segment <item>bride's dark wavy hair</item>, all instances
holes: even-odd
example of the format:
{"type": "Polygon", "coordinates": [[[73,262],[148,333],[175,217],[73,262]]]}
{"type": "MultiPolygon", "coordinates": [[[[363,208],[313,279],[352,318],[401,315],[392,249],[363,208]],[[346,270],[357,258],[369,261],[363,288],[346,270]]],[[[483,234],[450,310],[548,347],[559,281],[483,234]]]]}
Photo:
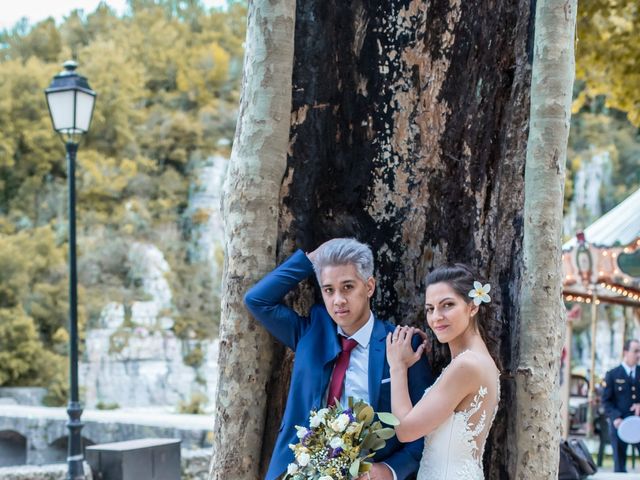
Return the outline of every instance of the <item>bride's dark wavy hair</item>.
{"type": "MultiPolygon", "coordinates": [[[[462,263],[454,263],[456,264],[445,265],[437,267],[426,276],[425,283],[425,291],[431,285],[439,283],[446,283],[463,299],[468,303],[474,300],[467,295],[474,287],[474,281],[482,282],[483,286],[487,282],[467,265],[462,263]]],[[[499,369],[502,370],[502,366],[499,355],[499,346],[497,341],[489,332],[489,326],[492,315],[491,303],[480,303],[477,315],[472,319],[481,337],[485,343],[494,361],[499,369]]],[[[491,294],[495,294],[494,286],[493,284],[491,294]]]]}

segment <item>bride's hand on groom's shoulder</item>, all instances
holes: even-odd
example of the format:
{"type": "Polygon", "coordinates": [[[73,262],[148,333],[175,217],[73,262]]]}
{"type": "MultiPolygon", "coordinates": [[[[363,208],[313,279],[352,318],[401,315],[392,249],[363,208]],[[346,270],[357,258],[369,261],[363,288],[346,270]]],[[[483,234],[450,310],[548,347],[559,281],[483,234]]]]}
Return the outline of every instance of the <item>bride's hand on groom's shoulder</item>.
{"type": "Polygon", "coordinates": [[[426,347],[426,334],[420,330],[413,327],[397,326],[393,333],[388,333],[386,341],[387,360],[391,370],[401,368],[407,369],[416,363],[421,357],[426,347]],[[415,334],[420,335],[423,341],[414,352],[412,345],[412,339],[415,334]]]}

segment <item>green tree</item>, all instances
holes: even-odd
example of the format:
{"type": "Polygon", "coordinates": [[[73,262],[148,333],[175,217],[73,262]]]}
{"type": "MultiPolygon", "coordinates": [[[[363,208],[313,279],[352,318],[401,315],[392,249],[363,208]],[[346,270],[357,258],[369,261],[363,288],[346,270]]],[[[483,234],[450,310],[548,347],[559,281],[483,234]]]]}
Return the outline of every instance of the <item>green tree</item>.
{"type": "MultiPolygon", "coordinates": [[[[215,336],[219,313],[207,264],[191,261],[186,253],[191,245],[190,224],[184,214],[195,167],[216,153],[228,153],[229,146],[218,141],[233,137],[241,72],[246,8],[236,1],[226,9],[204,10],[200,1],[155,0],[131,0],[131,13],[121,17],[103,3],[94,12],[72,11],[58,27],[51,18],[32,26],[25,20],[0,34],[0,309],[15,318],[22,335],[10,337],[14,348],[57,359],[67,351],[67,177],[64,147],[51,128],[43,91],[66,58],[75,58],[98,95],[92,124],[78,154],[77,197],[80,332],[87,323],[95,325],[106,302],[113,301],[129,304],[143,295],[132,281],[128,258],[131,242],[152,242],[163,252],[172,269],[169,279],[175,300],[172,309],[176,333],[183,338],[215,336]]],[[[36,382],[50,386],[51,399],[61,398],[66,390],[64,364],[50,361],[51,370],[42,369],[40,373],[7,365],[7,382],[25,384],[36,382]]]]}
{"type": "Polygon", "coordinates": [[[627,112],[630,121],[636,125],[640,126],[640,43],[638,39],[640,32],[640,6],[636,0],[590,0],[579,4],[577,31],[578,41],[576,47],[576,70],[577,78],[585,81],[585,87],[581,92],[574,107],[574,111],[578,109],[585,103],[601,95],[606,98],[606,105],[627,112]]]}

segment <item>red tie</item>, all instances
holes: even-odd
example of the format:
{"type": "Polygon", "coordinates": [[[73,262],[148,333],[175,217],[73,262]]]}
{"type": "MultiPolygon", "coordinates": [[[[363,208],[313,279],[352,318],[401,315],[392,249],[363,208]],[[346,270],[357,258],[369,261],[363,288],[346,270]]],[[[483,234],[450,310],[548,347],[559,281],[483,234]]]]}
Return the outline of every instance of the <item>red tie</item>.
{"type": "Polygon", "coordinates": [[[358,345],[358,341],[341,336],[340,339],[342,346],[342,350],[337,359],[330,383],[328,397],[328,406],[334,406],[336,398],[339,400],[342,395],[343,385],[347,368],[349,364],[351,351],[358,345]]]}

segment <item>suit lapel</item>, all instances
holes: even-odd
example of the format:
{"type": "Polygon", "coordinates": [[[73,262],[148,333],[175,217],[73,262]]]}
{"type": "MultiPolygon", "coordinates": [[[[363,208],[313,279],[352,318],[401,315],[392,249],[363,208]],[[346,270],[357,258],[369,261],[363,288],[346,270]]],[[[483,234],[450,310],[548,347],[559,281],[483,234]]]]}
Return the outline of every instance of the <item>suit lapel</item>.
{"type": "Polygon", "coordinates": [[[319,371],[318,383],[316,383],[318,389],[316,393],[317,404],[314,408],[322,405],[333,369],[333,365],[337,357],[341,351],[341,347],[339,343],[336,326],[326,311],[322,309],[321,314],[322,318],[322,322],[319,326],[322,330],[321,334],[315,336],[315,341],[312,348],[319,353],[317,357],[321,365],[308,365],[310,375],[315,375],[315,371],[319,371]]]}
{"type": "Polygon", "coordinates": [[[386,340],[386,331],[383,322],[375,318],[374,325],[369,347],[369,376],[368,380],[369,386],[369,402],[373,409],[377,410],[379,399],[380,388],[385,360],[386,340]]]}

